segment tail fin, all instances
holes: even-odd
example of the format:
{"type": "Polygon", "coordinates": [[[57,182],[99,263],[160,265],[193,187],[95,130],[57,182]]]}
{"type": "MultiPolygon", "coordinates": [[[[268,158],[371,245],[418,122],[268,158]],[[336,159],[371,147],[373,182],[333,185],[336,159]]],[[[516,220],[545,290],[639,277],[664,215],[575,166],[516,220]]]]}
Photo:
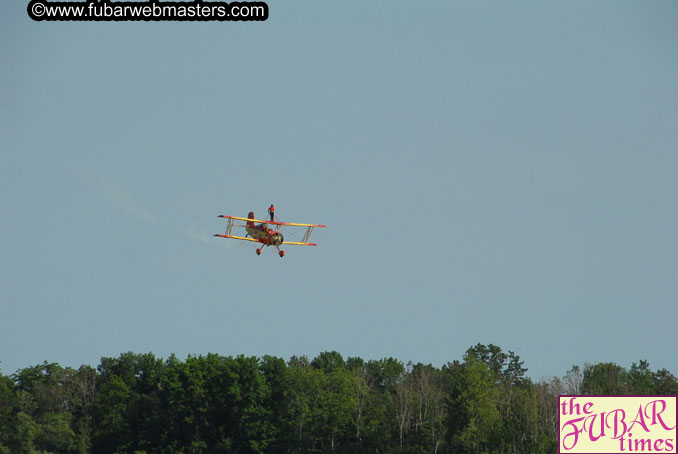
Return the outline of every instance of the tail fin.
{"type": "MultiPolygon", "coordinates": [[[[255,226],[254,222],[253,221],[249,221],[246,223],[247,227],[254,228],[255,226]]],[[[255,216],[253,211],[250,211],[248,215],[248,219],[255,219],[255,216]]]]}

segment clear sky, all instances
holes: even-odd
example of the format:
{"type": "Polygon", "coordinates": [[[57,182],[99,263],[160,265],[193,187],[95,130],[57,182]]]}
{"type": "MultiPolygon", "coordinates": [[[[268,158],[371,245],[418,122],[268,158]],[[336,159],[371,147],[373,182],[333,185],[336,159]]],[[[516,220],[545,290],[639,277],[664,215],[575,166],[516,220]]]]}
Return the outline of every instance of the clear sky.
{"type": "Polygon", "coordinates": [[[610,361],[626,367],[641,359],[677,374],[678,254],[678,3],[674,1],[323,1],[270,0],[268,21],[195,23],[33,22],[26,13],[27,0],[0,2],[0,368],[4,374],[47,361],[75,367],[129,351],[184,358],[189,354],[313,356],[326,349],[371,360],[390,356],[439,366],[461,357],[471,345],[493,343],[520,355],[533,378],[562,376],[574,364],[610,361]],[[263,216],[271,202],[282,220],[328,224],[312,235],[319,248],[288,247],[283,260],[270,248],[258,257],[252,244],[211,237],[226,228],[219,214],[263,216]]]}

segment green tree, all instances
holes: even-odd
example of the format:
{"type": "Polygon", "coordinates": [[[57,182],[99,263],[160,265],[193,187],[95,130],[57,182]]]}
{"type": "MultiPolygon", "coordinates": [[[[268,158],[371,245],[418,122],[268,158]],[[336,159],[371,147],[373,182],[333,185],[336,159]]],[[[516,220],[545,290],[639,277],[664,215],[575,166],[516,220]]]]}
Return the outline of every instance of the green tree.
{"type": "Polygon", "coordinates": [[[83,365],[70,378],[68,385],[72,390],[71,412],[73,417],[72,426],[76,434],[78,447],[77,451],[81,454],[86,454],[90,452],[93,427],[93,414],[97,388],[97,380],[98,376],[95,369],[90,366],[83,365]]]}
{"type": "Polygon", "coordinates": [[[360,449],[360,443],[362,436],[362,432],[364,424],[364,416],[369,396],[369,392],[367,375],[365,363],[361,358],[351,357],[346,360],[346,368],[352,376],[352,382],[353,386],[351,391],[351,395],[355,402],[354,412],[352,418],[355,437],[355,445],[356,450],[360,449]]]}
{"type": "Polygon", "coordinates": [[[573,365],[571,369],[567,373],[563,380],[564,389],[562,393],[572,395],[580,395],[582,391],[582,386],[583,378],[581,369],[578,365],[573,365]]]}
{"type": "Polygon", "coordinates": [[[414,435],[413,444],[419,447],[417,452],[436,453],[440,447],[444,437],[445,393],[442,374],[439,370],[430,365],[417,364],[412,367],[410,374],[410,381],[413,388],[413,415],[414,435]]]}
{"type": "Polygon", "coordinates": [[[558,394],[565,394],[563,384],[559,378],[555,377],[549,382],[544,381],[534,385],[534,389],[536,398],[537,413],[536,452],[541,453],[552,453],[557,451],[557,444],[559,429],[558,407],[559,403],[558,394]]]}
{"type": "Polygon", "coordinates": [[[661,369],[653,374],[653,377],[655,385],[655,391],[657,395],[678,395],[678,379],[666,369],[661,369]]]}
{"type": "Polygon", "coordinates": [[[17,454],[36,454],[35,444],[35,440],[39,432],[39,426],[28,413],[20,412],[16,415],[16,422],[14,425],[15,430],[16,430],[14,439],[12,444],[17,454]]]}
{"type": "Polygon", "coordinates": [[[235,438],[235,452],[257,454],[267,452],[268,445],[274,440],[275,429],[271,416],[271,409],[265,404],[270,403],[270,389],[267,382],[261,373],[259,359],[255,357],[238,356],[234,362],[239,385],[239,392],[234,400],[236,407],[235,419],[237,422],[238,432],[235,438]]]}
{"type": "Polygon", "coordinates": [[[148,450],[161,443],[162,415],[160,407],[159,385],[163,370],[163,361],[155,357],[152,353],[140,354],[128,352],[117,358],[102,358],[98,368],[100,384],[92,412],[96,429],[93,434],[93,452],[105,454],[121,451],[130,452],[148,450]]]}
{"type": "Polygon", "coordinates": [[[412,423],[414,414],[414,409],[415,393],[410,373],[405,373],[398,381],[394,383],[393,390],[393,411],[392,416],[397,430],[399,443],[399,449],[403,452],[405,445],[405,439],[412,423]]]}
{"type": "Polygon", "coordinates": [[[516,451],[519,447],[532,446],[536,432],[532,430],[536,419],[536,398],[531,382],[525,375],[527,371],[518,355],[511,351],[504,353],[500,347],[492,344],[486,345],[479,344],[466,350],[466,358],[472,358],[483,363],[493,374],[498,392],[497,408],[501,416],[502,425],[502,431],[493,434],[493,444],[501,446],[512,452],[516,451]]]}
{"type": "Polygon", "coordinates": [[[34,449],[40,452],[61,453],[87,452],[89,444],[89,432],[82,422],[82,416],[75,384],[78,380],[78,372],[71,368],[63,368],[55,363],[44,362],[44,364],[19,370],[13,376],[18,394],[18,409],[23,414],[17,415],[14,424],[17,433],[29,438],[18,443],[23,451],[34,449]]]}
{"type": "MultiPolygon", "coordinates": [[[[384,446],[397,446],[400,450],[400,422],[403,415],[408,409],[403,400],[398,400],[397,393],[400,392],[400,396],[404,398],[406,393],[403,387],[398,392],[398,387],[406,378],[407,372],[403,363],[392,357],[384,359],[367,361],[366,369],[370,391],[370,413],[371,419],[370,423],[371,431],[369,446],[379,450],[384,446]]],[[[407,421],[406,418],[403,423],[403,438],[407,421]]]]}
{"type": "Polygon", "coordinates": [[[291,363],[287,374],[288,384],[288,419],[292,425],[291,432],[295,434],[294,439],[290,441],[289,452],[300,453],[318,449],[319,441],[323,436],[321,431],[322,413],[322,393],[325,386],[326,377],[323,371],[296,361],[291,363]]]}
{"type": "Polygon", "coordinates": [[[353,439],[352,434],[352,419],[357,407],[357,400],[354,392],[355,388],[354,377],[348,370],[338,368],[327,374],[321,396],[322,433],[326,434],[329,452],[336,452],[338,444],[342,443],[344,447],[348,447],[353,439]]]}
{"type": "Polygon", "coordinates": [[[373,389],[390,392],[394,391],[396,383],[400,382],[404,378],[405,368],[402,362],[394,358],[389,358],[385,359],[368,361],[366,365],[366,371],[370,385],[373,389]]]}
{"type": "Polygon", "coordinates": [[[322,352],[310,362],[306,356],[292,357],[288,362],[274,357],[189,356],[184,362],[172,355],[164,361],[151,354],[125,353],[116,358],[103,358],[97,369],[85,365],[76,370],[48,362],[19,370],[9,378],[0,374],[0,454],[261,454],[328,452],[340,454],[359,452],[418,454],[442,452],[480,454],[552,453],[556,450],[558,430],[558,394],[678,394],[678,379],[665,368],[652,373],[646,360],[631,364],[629,371],[611,362],[585,366],[583,371],[574,365],[562,380],[557,378],[532,384],[518,355],[494,345],[477,344],[466,351],[462,361],[453,361],[440,369],[424,364],[404,364],[395,358],[367,361],[353,357],[346,360],[337,352],[322,352]]]}
{"type": "Polygon", "coordinates": [[[492,344],[484,345],[479,343],[475,346],[468,349],[465,355],[474,357],[477,360],[484,363],[495,375],[498,379],[503,378],[504,380],[513,384],[517,383],[524,379],[527,369],[523,367],[523,361],[513,352],[504,353],[500,347],[492,344]]]}
{"type": "Polygon", "coordinates": [[[479,360],[472,354],[466,354],[464,363],[455,362],[446,366],[445,371],[448,376],[450,391],[447,403],[448,415],[446,422],[449,446],[454,450],[474,454],[493,450],[498,442],[496,435],[501,432],[502,421],[498,407],[499,392],[496,383],[496,372],[484,362],[479,360]]]}
{"type": "Polygon", "coordinates": [[[629,394],[630,388],[628,382],[628,376],[626,370],[622,367],[613,363],[601,363],[594,365],[586,365],[584,369],[582,387],[583,394],[600,395],[624,395],[629,394]]]}
{"type": "Polygon", "coordinates": [[[268,389],[268,393],[264,405],[269,411],[268,427],[270,431],[270,443],[267,451],[270,453],[283,453],[288,443],[287,430],[291,425],[288,419],[287,402],[289,393],[287,388],[288,378],[288,369],[287,365],[283,359],[270,356],[264,356],[261,361],[260,368],[261,373],[268,389]]]}
{"type": "Polygon", "coordinates": [[[9,446],[14,437],[15,429],[15,422],[18,403],[17,392],[13,381],[9,378],[0,374],[0,454],[4,449],[9,450],[9,446]]]}
{"type": "Polygon", "coordinates": [[[93,452],[97,454],[110,454],[126,451],[132,447],[133,441],[132,430],[128,416],[128,405],[133,401],[133,392],[120,376],[112,375],[103,379],[100,391],[97,396],[94,412],[95,426],[93,437],[93,452]]]}
{"type": "Polygon", "coordinates": [[[648,362],[644,360],[640,360],[639,363],[633,363],[627,375],[628,385],[630,394],[645,395],[649,395],[654,394],[655,382],[653,373],[650,371],[648,362]]]}
{"type": "Polygon", "coordinates": [[[340,369],[344,369],[345,365],[343,358],[341,354],[335,351],[329,352],[323,352],[318,355],[311,363],[312,366],[323,371],[323,372],[328,373],[333,372],[340,369]]]}
{"type": "Polygon", "coordinates": [[[41,451],[52,453],[76,453],[78,446],[76,433],[70,428],[70,414],[66,413],[49,413],[41,418],[35,432],[35,445],[41,451]]]}
{"type": "Polygon", "coordinates": [[[165,429],[161,435],[161,445],[167,447],[170,452],[204,453],[207,447],[206,438],[211,429],[207,415],[208,409],[208,400],[205,386],[206,362],[203,358],[198,358],[189,356],[185,362],[178,360],[175,355],[171,355],[165,362],[164,371],[160,384],[160,400],[163,411],[165,429]]]}

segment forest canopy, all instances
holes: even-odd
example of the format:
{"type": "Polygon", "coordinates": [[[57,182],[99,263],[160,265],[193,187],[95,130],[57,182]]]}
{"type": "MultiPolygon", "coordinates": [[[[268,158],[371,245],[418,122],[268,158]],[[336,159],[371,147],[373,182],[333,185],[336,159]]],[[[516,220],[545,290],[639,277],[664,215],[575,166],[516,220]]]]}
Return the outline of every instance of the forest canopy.
{"type": "Polygon", "coordinates": [[[104,357],[96,368],[86,365],[76,369],[47,362],[6,375],[0,373],[0,454],[74,453],[83,454],[123,454],[302,453],[553,453],[557,451],[558,394],[678,395],[678,379],[666,369],[652,371],[644,359],[626,368],[610,362],[573,367],[562,376],[533,383],[518,355],[494,345],[479,344],[468,349],[462,358],[438,367],[394,359],[364,360],[358,357],[345,358],[337,351],[323,352],[312,359],[296,355],[287,360],[270,356],[256,357],[215,355],[160,358],[151,353],[125,353],[116,358],[104,357]]]}

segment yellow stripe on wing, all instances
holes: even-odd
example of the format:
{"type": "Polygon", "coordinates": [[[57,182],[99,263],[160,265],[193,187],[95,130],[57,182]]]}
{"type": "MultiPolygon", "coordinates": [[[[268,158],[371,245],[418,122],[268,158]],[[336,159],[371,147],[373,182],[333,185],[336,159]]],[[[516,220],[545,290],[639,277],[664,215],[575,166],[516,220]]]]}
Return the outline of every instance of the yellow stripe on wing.
{"type": "Polygon", "coordinates": [[[271,222],[270,221],[266,221],[254,219],[239,217],[224,215],[219,215],[218,217],[236,220],[249,221],[257,223],[271,224],[271,222]]]}
{"type": "Polygon", "coordinates": [[[224,215],[219,215],[218,217],[237,220],[248,221],[265,224],[287,226],[294,226],[313,227],[326,228],[326,225],[309,224],[299,223],[292,223],[271,221],[267,221],[255,219],[246,218],[224,215]]]}
{"type": "Polygon", "coordinates": [[[294,223],[278,222],[280,223],[275,223],[277,224],[285,226],[296,226],[311,227],[326,228],[326,225],[309,224],[299,223],[294,223]]]}
{"type": "Polygon", "coordinates": [[[215,234],[214,236],[218,237],[234,239],[248,241],[254,242],[258,242],[260,241],[250,238],[242,237],[229,235],[219,234],[215,234]]]}

